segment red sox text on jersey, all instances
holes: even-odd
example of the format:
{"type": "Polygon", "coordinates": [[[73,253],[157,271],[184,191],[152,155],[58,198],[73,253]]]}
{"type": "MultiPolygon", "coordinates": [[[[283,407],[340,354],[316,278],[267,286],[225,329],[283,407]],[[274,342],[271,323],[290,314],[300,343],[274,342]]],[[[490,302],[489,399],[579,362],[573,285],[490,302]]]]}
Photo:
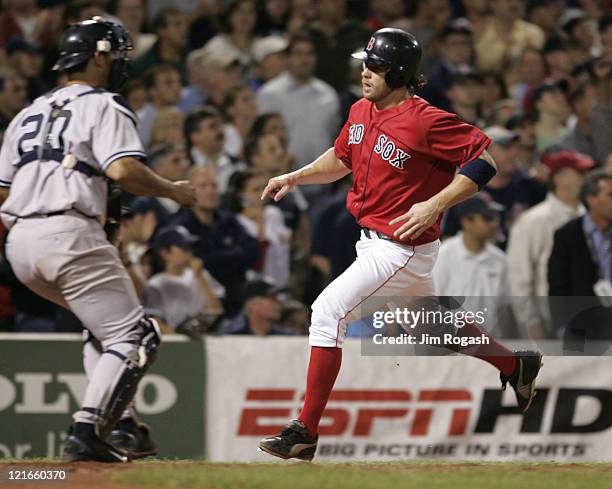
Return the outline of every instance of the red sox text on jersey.
{"type": "MultiPolygon", "coordinates": [[[[462,121],[457,116],[435,108],[419,97],[411,97],[398,106],[383,110],[377,110],[372,102],[362,99],[352,106],[349,116],[334,145],[336,155],[354,174],[354,184],[347,197],[347,207],[361,226],[373,229],[392,236],[394,229],[388,224],[390,220],[408,211],[413,204],[427,200],[452,182],[456,168],[478,157],[490,143],[490,139],[477,128],[462,121]]],[[[423,233],[417,240],[403,243],[417,245],[433,241],[440,236],[440,218],[436,224],[423,233]]]]}

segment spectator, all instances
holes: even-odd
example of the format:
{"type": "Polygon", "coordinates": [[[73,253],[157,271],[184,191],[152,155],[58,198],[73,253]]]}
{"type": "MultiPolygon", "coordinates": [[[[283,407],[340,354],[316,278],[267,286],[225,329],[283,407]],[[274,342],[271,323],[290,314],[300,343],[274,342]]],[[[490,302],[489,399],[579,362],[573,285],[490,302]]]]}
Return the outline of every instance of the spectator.
{"type": "Polygon", "coordinates": [[[455,296],[466,297],[462,307],[467,311],[486,311],[486,319],[485,328],[490,331],[494,330],[498,333],[507,331],[506,327],[500,327],[508,299],[508,267],[505,253],[491,243],[497,236],[501,206],[491,203],[487,203],[478,197],[473,197],[457,205],[457,214],[460,220],[461,232],[455,236],[443,241],[433,272],[437,296],[455,296]]]}
{"type": "Polygon", "coordinates": [[[147,310],[163,319],[171,328],[176,329],[181,323],[194,317],[205,313],[217,316],[223,314],[223,307],[217,295],[222,295],[222,288],[210,275],[204,267],[202,260],[193,256],[193,245],[199,239],[182,226],[166,227],[159,231],[154,241],[155,247],[163,263],[163,272],[151,276],[146,285],[144,295],[144,305],[147,310]]]}
{"type": "Polygon", "coordinates": [[[525,48],[530,47],[541,49],[545,40],[545,33],[537,26],[521,19],[523,12],[523,2],[519,0],[497,0],[490,3],[492,14],[487,20],[481,33],[477,34],[475,47],[477,58],[477,65],[479,70],[501,73],[517,60],[525,48]]]}
{"type": "Polygon", "coordinates": [[[456,21],[446,26],[441,34],[440,45],[440,59],[429,72],[427,78],[427,84],[419,91],[419,95],[426,99],[430,103],[443,110],[449,110],[451,104],[446,94],[452,75],[469,73],[474,71],[472,63],[473,59],[473,44],[472,31],[467,23],[456,21]]]}
{"type": "Polygon", "coordinates": [[[583,172],[592,168],[594,164],[593,159],[567,151],[545,155],[542,161],[549,171],[551,176],[550,191],[544,201],[523,213],[517,220],[511,230],[508,248],[509,271],[511,294],[513,298],[513,310],[523,336],[535,339],[550,337],[552,330],[546,299],[536,299],[536,297],[548,296],[547,268],[555,231],[567,222],[581,214],[579,195],[583,172]]]}
{"type": "Polygon", "coordinates": [[[598,103],[596,89],[592,83],[587,83],[580,86],[572,93],[571,104],[577,120],[575,127],[559,140],[558,147],[568,149],[587,154],[599,163],[604,164],[609,155],[612,154],[612,127],[610,123],[612,119],[612,108],[609,103],[598,103]]]}
{"type": "Polygon", "coordinates": [[[187,63],[190,85],[183,89],[179,107],[185,112],[190,112],[200,105],[207,104],[218,108],[222,107],[223,100],[229,88],[240,82],[240,65],[237,55],[231,51],[227,52],[208,52],[203,49],[198,49],[191,52],[187,59],[187,63]]]}
{"type": "Polygon", "coordinates": [[[527,47],[521,54],[518,62],[518,66],[516,72],[516,80],[512,83],[511,88],[516,99],[516,106],[525,112],[530,112],[529,108],[525,105],[527,93],[532,93],[535,88],[543,83],[546,75],[546,65],[542,53],[538,49],[527,47]]]}
{"type": "Polygon", "coordinates": [[[536,146],[535,120],[532,115],[523,114],[523,115],[512,117],[507,123],[506,127],[518,135],[518,146],[517,165],[522,172],[526,174],[530,174],[533,167],[539,163],[539,157],[536,146]]]}
{"type": "Polygon", "coordinates": [[[253,123],[250,136],[255,137],[268,134],[275,134],[284,147],[286,148],[288,144],[288,138],[287,129],[283,118],[281,114],[276,112],[268,112],[258,116],[253,123]]]}
{"type": "Polygon", "coordinates": [[[27,99],[31,101],[48,91],[51,88],[43,81],[41,77],[43,66],[43,53],[41,49],[38,45],[30,44],[16,37],[7,44],[6,49],[9,64],[27,83],[27,99]]]}
{"type": "Polygon", "coordinates": [[[129,82],[124,90],[125,99],[134,112],[138,112],[146,105],[147,101],[147,90],[145,85],[143,81],[139,80],[134,80],[129,82]]]}
{"type": "Polygon", "coordinates": [[[282,304],[280,325],[296,334],[305,336],[309,334],[310,320],[311,317],[309,308],[302,303],[296,300],[285,300],[282,304]]]}
{"type": "Polygon", "coordinates": [[[8,69],[0,71],[0,142],[4,132],[12,119],[18,112],[26,106],[27,102],[27,89],[25,79],[15,72],[8,69]]]}
{"type": "Polygon", "coordinates": [[[0,12],[0,50],[6,46],[10,40],[17,37],[22,39],[29,43],[36,44],[43,44],[52,40],[56,30],[61,27],[61,18],[57,9],[41,9],[38,5],[37,0],[4,0],[3,7],[0,12]]]}
{"type": "Polygon", "coordinates": [[[527,0],[525,11],[525,17],[527,21],[539,27],[543,32],[547,38],[552,36],[557,33],[558,22],[562,13],[562,9],[558,0],[527,0]]]}
{"type": "MultiPolygon", "coordinates": [[[[492,73],[483,73],[482,78],[481,113],[484,120],[491,121],[495,110],[499,107],[498,103],[501,101],[505,101],[508,97],[508,92],[506,84],[502,76],[492,73]]],[[[499,125],[505,126],[505,121],[499,125]]]]}
{"type": "MultiPolygon", "coordinates": [[[[148,164],[153,171],[159,175],[171,181],[178,181],[186,178],[189,167],[189,163],[184,146],[173,145],[169,144],[164,144],[152,148],[149,154],[148,164]]],[[[132,211],[136,214],[144,214],[152,211],[155,215],[157,229],[168,226],[180,210],[180,205],[171,199],[154,197],[137,197],[131,204],[132,211]]]]}
{"type": "Polygon", "coordinates": [[[370,3],[370,13],[365,22],[365,25],[372,33],[382,28],[393,25],[401,19],[405,17],[405,3],[401,0],[372,0],[370,3]]]}
{"type": "Polygon", "coordinates": [[[205,44],[203,50],[217,56],[230,54],[238,59],[243,66],[250,67],[253,62],[253,46],[255,39],[255,30],[257,18],[256,4],[254,0],[232,0],[228,5],[222,16],[222,23],[224,28],[224,32],[216,35],[205,44]]]}
{"type": "Polygon", "coordinates": [[[315,76],[332,86],[336,91],[341,92],[347,89],[348,85],[349,62],[353,52],[365,45],[371,33],[360,23],[347,18],[346,0],[317,0],[318,16],[316,20],[309,25],[306,31],[311,37],[315,47],[317,62],[315,76]]]}
{"type": "Polygon", "coordinates": [[[538,87],[533,93],[533,105],[536,115],[535,132],[536,130],[536,149],[541,153],[545,151],[557,141],[567,134],[565,123],[570,114],[570,109],[559,83],[547,82],[538,87]]]}
{"type": "Polygon", "coordinates": [[[185,136],[191,161],[197,166],[206,166],[212,168],[216,175],[218,188],[221,193],[226,193],[230,178],[235,171],[242,169],[244,165],[224,151],[224,136],[223,121],[220,114],[213,107],[203,106],[189,113],[185,121],[185,136]]]}
{"type": "Polygon", "coordinates": [[[548,71],[547,75],[547,79],[557,82],[563,81],[568,82],[572,79],[572,76],[575,66],[571,51],[571,44],[566,38],[560,37],[554,37],[547,40],[542,50],[548,71]]]}
{"type": "Polygon", "coordinates": [[[509,230],[517,217],[525,210],[543,200],[546,194],[546,187],[520,171],[518,164],[518,138],[516,134],[501,127],[493,126],[485,129],[485,133],[493,140],[488,149],[497,164],[497,173],[483,190],[483,194],[505,207],[501,215],[499,243],[504,249],[509,230]]]}
{"type": "Polygon", "coordinates": [[[568,9],[565,13],[561,20],[561,25],[564,33],[576,48],[579,53],[579,61],[583,63],[589,60],[596,53],[595,48],[595,39],[588,19],[583,11],[578,9],[568,9]]]}
{"type": "Polygon", "coordinates": [[[183,128],[185,118],[185,114],[175,107],[168,107],[160,110],[155,117],[151,130],[151,134],[148,146],[153,147],[165,144],[176,145],[185,145],[185,136],[183,128]]]}
{"type": "Polygon", "coordinates": [[[185,226],[189,232],[197,236],[199,240],[194,247],[194,254],[204,262],[208,271],[225,289],[225,298],[224,309],[230,318],[241,309],[241,292],[247,270],[253,267],[259,257],[259,242],[248,234],[233,215],[219,211],[219,195],[214,170],[209,167],[197,167],[192,170],[191,180],[196,189],[196,203],[193,209],[183,209],[174,220],[174,224],[185,226]]]}
{"type": "Polygon", "coordinates": [[[297,34],[292,37],[288,47],[289,61],[289,70],[268,82],[262,87],[258,95],[258,104],[260,113],[275,112],[281,113],[288,128],[290,151],[296,155],[298,168],[308,164],[331,146],[339,125],[339,99],[333,88],[324,82],[314,77],[316,62],[315,45],[309,36],[297,34]]]}
{"type": "Polygon", "coordinates": [[[457,73],[451,77],[447,88],[446,95],[450,102],[449,111],[456,114],[464,121],[480,127],[484,126],[484,121],[481,117],[480,108],[482,100],[482,81],[480,77],[474,73],[462,74],[457,73]]]}
{"type": "Polygon", "coordinates": [[[251,89],[245,84],[238,84],[229,89],[224,98],[222,108],[227,120],[224,129],[224,151],[231,156],[238,159],[242,157],[243,145],[257,116],[257,108],[255,95],[251,89]]]}
{"type": "Polygon", "coordinates": [[[490,125],[506,127],[510,120],[517,116],[517,109],[514,99],[506,98],[496,101],[491,107],[490,113],[485,121],[487,125],[490,125]]]}
{"type": "Polygon", "coordinates": [[[560,300],[551,298],[551,312],[555,326],[560,327],[567,326],[566,336],[585,338],[610,339],[610,307],[602,310],[600,300],[609,300],[612,277],[612,238],[611,234],[612,214],[612,173],[606,170],[596,170],[587,175],[583,182],[580,194],[581,200],[587,211],[585,215],[570,221],[555,232],[553,247],[548,264],[549,296],[561,296],[560,300]],[[603,283],[608,283],[607,290],[596,292],[603,283]],[[597,299],[595,295],[609,296],[597,299]],[[574,300],[568,296],[578,296],[574,300]]]}
{"type": "Polygon", "coordinates": [[[599,33],[601,38],[602,50],[602,60],[608,63],[612,64],[612,12],[608,12],[601,17],[599,24],[599,33]]]}
{"type": "Polygon", "coordinates": [[[255,41],[253,49],[254,65],[252,71],[252,78],[251,85],[256,91],[264,84],[287,70],[287,53],[286,55],[287,42],[282,36],[269,36],[255,41]]]}
{"type": "Polygon", "coordinates": [[[140,123],[139,130],[143,143],[148,147],[151,134],[152,125],[159,111],[164,108],[176,107],[180,100],[181,86],[179,72],[171,66],[162,64],[154,67],[147,74],[145,78],[145,85],[149,100],[137,113],[140,123]]]}
{"type": "Polygon", "coordinates": [[[273,285],[265,281],[254,281],[246,284],[243,294],[244,310],[241,314],[222,325],[219,331],[220,334],[235,334],[261,336],[276,335],[289,335],[294,333],[278,324],[281,317],[281,307],[280,302],[277,297],[278,292],[273,285]]]}
{"type": "Polygon", "coordinates": [[[278,36],[283,35],[286,31],[291,12],[290,11],[291,6],[289,0],[263,0],[263,7],[259,13],[256,30],[261,36],[278,36]]]}
{"type": "Polygon", "coordinates": [[[142,32],[142,28],[145,15],[145,9],[144,0],[110,0],[107,5],[107,9],[110,14],[117,17],[125,28],[130,34],[133,44],[133,48],[132,57],[136,57],[151,48],[157,39],[154,34],[142,32]]]}
{"type": "Polygon", "coordinates": [[[184,79],[184,64],[185,50],[187,42],[187,35],[188,23],[185,14],[176,8],[166,8],[158,13],[153,22],[152,27],[157,39],[152,46],[134,59],[132,66],[132,78],[140,77],[153,67],[162,64],[172,66],[184,79]]]}

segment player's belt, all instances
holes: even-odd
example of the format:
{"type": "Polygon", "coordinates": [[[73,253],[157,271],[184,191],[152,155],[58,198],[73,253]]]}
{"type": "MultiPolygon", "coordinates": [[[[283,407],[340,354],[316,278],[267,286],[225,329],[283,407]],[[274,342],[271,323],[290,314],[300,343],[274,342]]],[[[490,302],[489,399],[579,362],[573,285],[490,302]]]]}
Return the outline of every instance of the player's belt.
{"type": "MultiPolygon", "coordinates": [[[[20,168],[35,161],[53,161],[61,163],[64,160],[65,156],[62,152],[51,148],[45,148],[40,151],[37,149],[24,153],[21,157],[20,161],[16,166],[20,168]]],[[[78,161],[70,168],[84,174],[89,177],[98,176],[102,176],[104,175],[91,166],[81,161],[78,161]]]]}
{"type": "Polygon", "coordinates": [[[389,236],[374,230],[372,230],[368,228],[362,228],[363,231],[366,237],[369,239],[377,238],[391,241],[395,241],[390,237],[389,236]]]}

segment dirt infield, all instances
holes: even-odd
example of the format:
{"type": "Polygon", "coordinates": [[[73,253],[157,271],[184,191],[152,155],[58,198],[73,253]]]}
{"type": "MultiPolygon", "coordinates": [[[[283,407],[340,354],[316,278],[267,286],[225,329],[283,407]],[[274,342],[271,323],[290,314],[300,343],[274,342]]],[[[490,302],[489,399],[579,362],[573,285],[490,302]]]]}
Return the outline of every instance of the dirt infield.
{"type": "MultiPolygon", "coordinates": [[[[227,464],[198,461],[150,461],[127,464],[75,463],[20,461],[0,461],[0,489],[133,489],[142,487],[161,488],[188,488],[211,489],[224,488],[241,489],[270,487],[270,481],[290,487],[344,488],[379,487],[378,485],[362,484],[369,479],[396,479],[410,485],[399,484],[401,488],[423,487],[423,476],[431,488],[450,487],[457,489],[473,486],[474,482],[507,477],[510,485],[495,484],[499,487],[548,487],[548,483],[558,489],[566,487],[597,489],[611,487],[606,483],[612,479],[612,464],[500,463],[441,462],[345,463],[315,463],[227,464]],[[66,471],[66,480],[43,481],[25,481],[9,480],[9,470],[24,473],[43,470],[66,471]],[[528,485],[515,486],[517,476],[529,481],[528,485]],[[345,483],[331,482],[330,476],[343,478],[345,483]],[[305,486],[286,484],[290,481],[302,480],[305,486]],[[450,478],[457,482],[448,487],[443,481],[450,482],[450,478]],[[352,484],[347,481],[346,477],[356,477],[352,484]],[[469,485],[462,484],[469,481],[469,485]]],[[[380,487],[390,487],[386,483],[380,487]]]]}

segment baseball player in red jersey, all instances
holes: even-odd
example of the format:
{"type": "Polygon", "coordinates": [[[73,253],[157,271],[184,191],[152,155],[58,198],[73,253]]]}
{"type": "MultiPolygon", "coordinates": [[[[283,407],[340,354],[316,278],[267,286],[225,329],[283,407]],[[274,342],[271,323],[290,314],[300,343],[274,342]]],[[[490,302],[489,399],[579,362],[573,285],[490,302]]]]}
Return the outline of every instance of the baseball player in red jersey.
{"type": "MultiPolygon", "coordinates": [[[[443,211],[473,195],[493,177],[496,171],[495,162],[486,150],[491,140],[477,128],[464,122],[455,115],[435,108],[414,94],[423,79],[417,74],[422,48],[412,35],[402,30],[385,28],[378,31],[371,37],[364,51],[352,55],[363,62],[362,80],[363,98],[352,106],[349,116],[334,145],[311,164],[297,171],[270,179],[262,195],[278,201],[297,185],[331,183],[352,172],[355,181],[347,197],[347,207],[362,228],[361,238],[357,245],[357,260],[322,292],[313,305],[309,340],[311,351],[304,405],[297,419],[290,422],[279,435],[263,439],[258,446],[261,450],[282,458],[313,459],[316,450],[319,423],[340,368],[342,346],[347,324],[368,314],[364,302],[371,296],[398,297],[435,296],[432,273],[439,247],[440,223],[443,211]]],[[[535,379],[541,366],[541,354],[537,352],[512,352],[474,324],[468,324],[460,328],[453,328],[454,334],[466,339],[488,337],[488,345],[468,349],[457,346],[446,346],[456,351],[483,359],[499,370],[503,389],[509,382],[515,391],[518,404],[523,412],[529,408],[535,395],[535,379]]]]}

